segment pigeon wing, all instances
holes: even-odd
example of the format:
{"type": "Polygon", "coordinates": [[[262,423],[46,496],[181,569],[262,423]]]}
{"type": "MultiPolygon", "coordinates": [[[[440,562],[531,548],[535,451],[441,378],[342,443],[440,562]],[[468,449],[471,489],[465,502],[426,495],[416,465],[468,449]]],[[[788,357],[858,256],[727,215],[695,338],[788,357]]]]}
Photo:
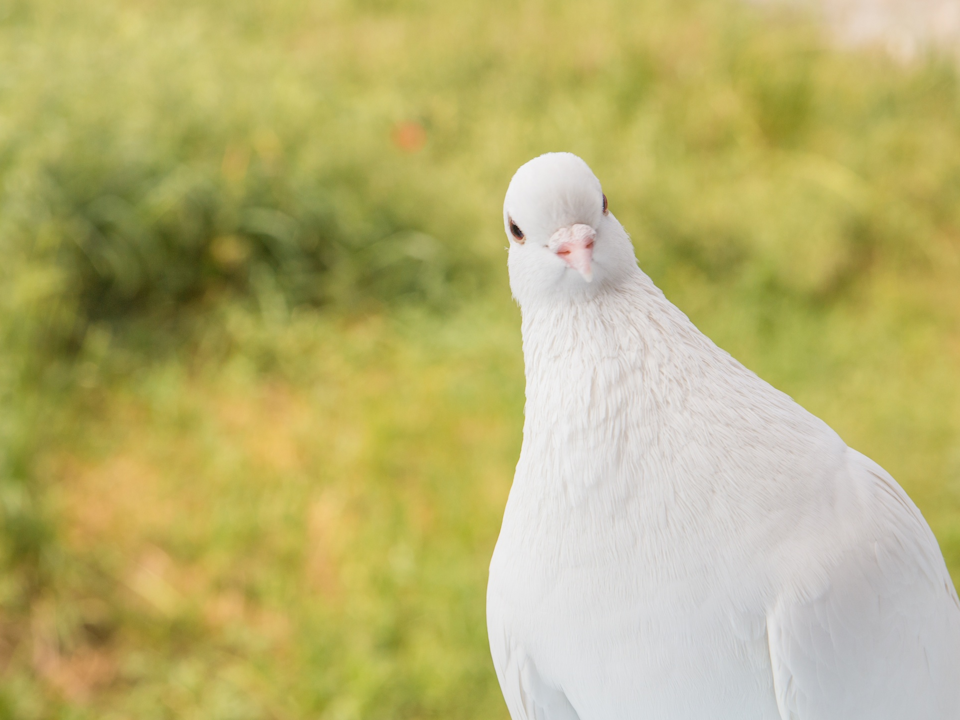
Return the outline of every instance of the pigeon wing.
{"type": "Polygon", "coordinates": [[[768,615],[767,630],[778,706],[783,720],[946,720],[960,718],[960,602],[930,528],[914,504],[888,473],[864,456],[851,450],[847,467],[865,505],[867,533],[855,543],[839,547],[821,592],[809,599],[781,599],[768,615]]]}

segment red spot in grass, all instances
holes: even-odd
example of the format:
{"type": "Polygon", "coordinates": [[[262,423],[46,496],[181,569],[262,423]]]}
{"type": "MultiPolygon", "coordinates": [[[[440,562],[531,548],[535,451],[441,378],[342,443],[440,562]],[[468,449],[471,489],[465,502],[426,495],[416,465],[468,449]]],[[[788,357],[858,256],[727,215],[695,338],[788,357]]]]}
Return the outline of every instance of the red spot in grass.
{"type": "Polygon", "coordinates": [[[405,121],[396,124],[393,128],[392,133],[392,139],[395,145],[401,150],[405,152],[411,153],[419,151],[424,145],[427,138],[425,129],[417,121],[405,121]]]}

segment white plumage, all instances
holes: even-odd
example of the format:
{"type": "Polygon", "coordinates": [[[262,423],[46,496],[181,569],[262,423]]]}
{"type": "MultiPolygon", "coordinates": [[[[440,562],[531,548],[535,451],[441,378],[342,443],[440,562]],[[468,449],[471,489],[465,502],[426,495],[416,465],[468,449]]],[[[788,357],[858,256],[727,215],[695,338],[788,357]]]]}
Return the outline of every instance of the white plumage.
{"type": "Polygon", "coordinates": [[[519,169],[508,188],[504,210],[511,288],[521,307],[527,388],[522,450],[490,569],[487,604],[489,640],[497,674],[512,717],[519,720],[954,720],[960,719],[960,604],[936,541],[920,512],[889,474],[843,442],[829,427],[713,345],[639,270],[629,237],[607,208],[599,182],[582,159],[558,152],[536,158],[519,169]]]}

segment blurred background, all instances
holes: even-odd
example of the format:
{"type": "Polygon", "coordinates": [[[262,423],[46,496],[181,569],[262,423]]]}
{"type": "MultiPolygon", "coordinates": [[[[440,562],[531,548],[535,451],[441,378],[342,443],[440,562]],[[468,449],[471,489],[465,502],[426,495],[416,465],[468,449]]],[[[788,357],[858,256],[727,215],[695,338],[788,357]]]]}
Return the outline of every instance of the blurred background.
{"type": "Polygon", "coordinates": [[[484,613],[486,572],[520,444],[524,390],[518,313],[507,288],[501,202],[512,171],[535,154],[562,149],[581,154],[601,178],[613,211],[633,236],[642,268],[718,344],[834,426],[848,443],[879,461],[906,487],[932,525],[955,578],[960,578],[960,83],[954,51],[960,12],[953,2],[737,2],[733,0],[597,0],[593,2],[390,0],[0,0],[0,718],[206,718],[214,719],[507,718],[487,650],[484,613]]]}

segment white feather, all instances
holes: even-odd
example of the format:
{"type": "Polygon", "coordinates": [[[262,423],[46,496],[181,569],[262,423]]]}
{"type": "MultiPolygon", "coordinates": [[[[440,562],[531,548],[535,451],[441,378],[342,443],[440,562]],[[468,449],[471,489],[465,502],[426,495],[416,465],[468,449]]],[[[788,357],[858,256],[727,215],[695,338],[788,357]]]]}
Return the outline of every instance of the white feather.
{"type": "Polygon", "coordinates": [[[527,388],[522,450],[490,569],[487,604],[490,645],[501,686],[513,720],[955,720],[960,717],[960,604],[933,534],[917,509],[888,473],[846,445],[829,427],[717,348],[639,270],[628,236],[615,218],[603,211],[600,184],[583,161],[569,154],[550,154],[533,160],[518,171],[507,193],[503,218],[523,229],[523,242],[510,241],[509,264],[512,290],[521,306],[527,388]],[[547,247],[552,233],[577,222],[596,229],[592,283],[567,267],[547,247]]]}

